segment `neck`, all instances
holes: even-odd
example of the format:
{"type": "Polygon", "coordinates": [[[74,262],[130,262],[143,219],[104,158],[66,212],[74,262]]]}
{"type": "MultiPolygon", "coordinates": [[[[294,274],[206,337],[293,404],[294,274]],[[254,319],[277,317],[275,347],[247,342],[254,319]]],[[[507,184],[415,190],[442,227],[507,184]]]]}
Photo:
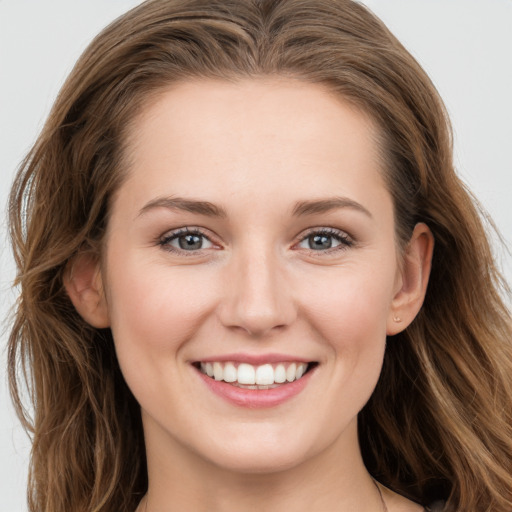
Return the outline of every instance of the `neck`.
{"type": "Polygon", "coordinates": [[[147,449],[149,484],[148,493],[136,512],[170,512],[176,510],[188,510],[226,512],[245,510],[261,510],[278,511],[290,509],[296,512],[304,512],[312,510],[369,511],[382,512],[385,508],[378,490],[364,466],[358,446],[356,424],[350,426],[348,431],[321,452],[289,467],[253,471],[225,468],[201,457],[184,446],[176,443],[154,425],[149,425],[145,422],[145,428],[147,449]]]}

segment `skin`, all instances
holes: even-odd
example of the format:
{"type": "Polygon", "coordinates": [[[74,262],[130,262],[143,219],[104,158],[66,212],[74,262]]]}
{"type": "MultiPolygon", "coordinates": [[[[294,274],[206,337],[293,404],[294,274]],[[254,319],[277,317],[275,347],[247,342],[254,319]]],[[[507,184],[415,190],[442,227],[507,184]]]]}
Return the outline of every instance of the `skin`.
{"type": "MultiPolygon", "coordinates": [[[[305,510],[382,511],[380,496],[362,462],[357,437],[357,415],[371,395],[380,374],[387,337],[407,327],[421,306],[427,284],[433,241],[427,227],[419,223],[404,254],[397,253],[392,200],[384,182],[375,139],[376,129],[370,119],[320,86],[274,78],[236,82],[200,81],[174,85],[153,101],[133,123],[128,141],[130,168],[114,199],[101,267],[86,256],[78,258],[66,283],[69,295],[84,318],[96,327],[111,327],[123,375],[141,406],[148,460],[149,492],[138,509],[152,511],[187,510],[228,512],[243,510],[305,510]],[[192,362],[232,352],[251,354],[285,353],[319,363],[303,392],[277,407],[259,409],[238,407],[207,390],[192,362]],[[213,215],[170,207],[169,198],[211,202],[224,215],[213,215]],[[202,250],[180,251],[175,231],[186,227],[201,231],[202,250]],[[345,197],[345,204],[328,210],[293,215],[297,203],[345,197]],[[309,235],[330,228],[331,249],[312,250],[309,235]]],[[[423,510],[415,504],[383,488],[389,512],[423,510]]]]}

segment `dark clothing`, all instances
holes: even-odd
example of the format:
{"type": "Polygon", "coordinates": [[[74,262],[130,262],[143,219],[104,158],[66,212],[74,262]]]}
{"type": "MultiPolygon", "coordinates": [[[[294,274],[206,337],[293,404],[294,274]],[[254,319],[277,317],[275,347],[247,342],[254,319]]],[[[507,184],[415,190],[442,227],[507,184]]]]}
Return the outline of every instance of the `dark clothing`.
{"type": "Polygon", "coordinates": [[[424,508],[425,512],[443,512],[444,507],[445,503],[442,501],[436,501],[428,507],[424,508]]]}

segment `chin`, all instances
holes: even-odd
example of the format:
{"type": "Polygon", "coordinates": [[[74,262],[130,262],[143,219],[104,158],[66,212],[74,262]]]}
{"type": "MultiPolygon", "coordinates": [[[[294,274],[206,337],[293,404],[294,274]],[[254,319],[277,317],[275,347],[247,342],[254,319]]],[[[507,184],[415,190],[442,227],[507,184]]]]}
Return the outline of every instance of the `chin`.
{"type": "Polygon", "coordinates": [[[222,457],[216,457],[211,462],[218,467],[226,471],[247,475],[270,474],[290,470],[300,465],[305,459],[304,455],[289,451],[283,450],[270,450],[255,446],[253,450],[244,447],[244,449],[234,452],[230,452],[222,457]]]}
{"type": "Polygon", "coordinates": [[[289,430],[279,432],[265,431],[255,428],[245,428],[236,435],[232,433],[223,445],[218,442],[222,438],[217,437],[217,442],[209,444],[204,450],[200,450],[200,454],[214,465],[227,471],[243,474],[267,474],[285,471],[295,468],[322,451],[330,444],[324,438],[322,443],[317,439],[311,440],[307,433],[295,430],[291,436],[289,430]],[[246,431],[252,429],[252,433],[246,431]]]}

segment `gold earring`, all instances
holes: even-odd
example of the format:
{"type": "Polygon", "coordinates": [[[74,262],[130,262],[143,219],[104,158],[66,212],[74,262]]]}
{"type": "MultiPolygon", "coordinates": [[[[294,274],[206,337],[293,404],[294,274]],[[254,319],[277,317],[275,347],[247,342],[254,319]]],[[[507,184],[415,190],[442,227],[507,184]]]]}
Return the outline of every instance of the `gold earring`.
{"type": "Polygon", "coordinates": [[[395,315],[393,319],[394,321],[394,322],[398,323],[402,322],[402,319],[400,317],[396,316],[395,315]]]}

